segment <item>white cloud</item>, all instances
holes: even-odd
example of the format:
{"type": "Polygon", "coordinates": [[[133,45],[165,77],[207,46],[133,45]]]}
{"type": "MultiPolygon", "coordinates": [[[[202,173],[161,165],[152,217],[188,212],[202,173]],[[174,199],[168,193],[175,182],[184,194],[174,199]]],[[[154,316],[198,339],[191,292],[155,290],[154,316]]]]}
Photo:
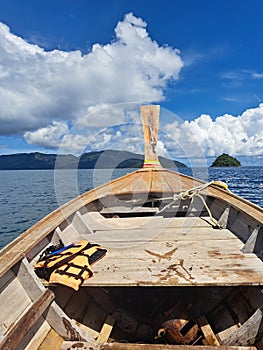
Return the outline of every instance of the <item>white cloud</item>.
{"type": "MultiPolygon", "coordinates": [[[[210,115],[204,114],[192,121],[183,121],[178,117],[170,112],[166,113],[166,109],[162,114],[163,120],[161,119],[158,147],[158,154],[167,157],[175,159],[180,158],[188,160],[192,165],[195,158],[195,164],[201,164],[204,166],[206,158],[215,157],[223,153],[227,153],[233,156],[242,157],[260,157],[257,159],[262,159],[263,155],[263,103],[256,108],[248,109],[239,116],[235,116],[227,114],[220,116],[213,120],[210,115]],[[169,121],[172,118],[176,121],[171,124],[169,121]]],[[[60,152],[71,152],[80,154],[86,151],[108,149],[125,150],[137,153],[143,153],[143,137],[141,124],[138,123],[139,117],[132,104],[131,109],[120,115],[119,123],[116,123],[107,127],[89,128],[86,127],[84,121],[69,129],[66,123],[60,122],[55,122],[47,127],[41,128],[33,132],[26,132],[25,137],[27,142],[36,144],[43,147],[60,147],[60,152]]],[[[99,119],[102,114],[106,119],[111,115],[118,111],[123,111],[127,105],[121,107],[119,106],[93,110],[93,118],[99,119]]]]}
{"type": "Polygon", "coordinates": [[[44,127],[32,132],[27,131],[24,135],[24,137],[28,144],[35,144],[42,147],[57,148],[59,147],[62,139],[69,131],[68,126],[66,123],[62,122],[53,122],[52,124],[46,127],[44,127]]]}
{"type": "Polygon", "coordinates": [[[180,123],[177,120],[175,123],[167,125],[165,129],[173,138],[172,144],[170,141],[169,147],[174,156],[178,157],[199,158],[200,156],[209,157],[214,157],[223,153],[227,153],[233,156],[263,156],[263,104],[260,104],[259,107],[246,110],[245,112],[238,116],[227,115],[219,116],[213,121],[210,115],[202,115],[191,122],[187,121],[180,123]]]}
{"type": "MultiPolygon", "coordinates": [[[[39,46],[30,44],[21,38],[11,33],[6,25],[0,23],[0,120],[1,126],[0,131],[1,135],[7,135],[26,132],[25,139],[33,142],[35,136],[39,145],[41,135],[46,135],[42,131],[54,122],[69,122],[73,124],[84,116],[97,106],[109,105],[131,101],[142,102],[160,101],[164,99],[164,90],[169,80],[176,80],[183,65],[179,50],[167,46],[163,47],[150,38],[143,20],[134,16],[130,13],[126,15],[124,19],[118,23],[115,29],[115,39],[107,45],[94,44],[90,53],[84,55],[79,51],[66,52],[58,50],[46,51],[39,46]]],[[[103,125],[103,120],[91,120],[91,126],[97,123],[103,125]]],[[[42,142],[48,146],[46,137],[42,142]]],[[[50,142],[52,148],[54,142],[50,142]]]]}
{"type": "Polygon", "coordinates": [[[253,73],[252,76],[253,78],[258,79],[263,79],[263,73],[253,73]]]}

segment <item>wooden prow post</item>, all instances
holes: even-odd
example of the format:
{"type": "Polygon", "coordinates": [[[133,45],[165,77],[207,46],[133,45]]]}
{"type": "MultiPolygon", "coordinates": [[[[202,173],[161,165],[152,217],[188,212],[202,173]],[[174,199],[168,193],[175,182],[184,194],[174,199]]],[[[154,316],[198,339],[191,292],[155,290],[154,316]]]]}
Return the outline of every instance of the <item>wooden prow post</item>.
{"type": "Polygon", "coordinates": [[[161,166],[159,162],[157,150],[158,132],[159,121],[160,107],[159,105],[152,105],[148,106],[140,106],[140,112],[142,120],[144,137],[144,146],[145,152],[144,163],[143,167],[156,167],[160,168],[161,166]]]}

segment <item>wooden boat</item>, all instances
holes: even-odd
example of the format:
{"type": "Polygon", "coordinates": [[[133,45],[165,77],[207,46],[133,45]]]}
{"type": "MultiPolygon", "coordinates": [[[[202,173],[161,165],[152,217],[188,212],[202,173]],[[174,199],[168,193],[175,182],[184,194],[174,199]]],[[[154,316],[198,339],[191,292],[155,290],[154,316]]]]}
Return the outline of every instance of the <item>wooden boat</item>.
{"type": "Polygon", "coordinates": [[[215,183],[207,183],[161,168],[156,151],[158,126],[159,106],[141,106],[141,110],[145,139],[145,164],[143,168],[83,194],[48,215],[0,251],[0,305],[0,348],[4,350],[21,349],[35,350],[58,349],[142,350],[211,349],[236,350],[263,349],[263,297],[262,293],[263,279],[263,212],[261,208],[237,196],[215,183]],[[84,240],[101,245],[108,253],[90,267],[94,275],[84,280],[77,291],[66,285],[40,279],[35,268],[40,255],[50,246],[58,244],[60,239],[65,246],[84,240]]]}

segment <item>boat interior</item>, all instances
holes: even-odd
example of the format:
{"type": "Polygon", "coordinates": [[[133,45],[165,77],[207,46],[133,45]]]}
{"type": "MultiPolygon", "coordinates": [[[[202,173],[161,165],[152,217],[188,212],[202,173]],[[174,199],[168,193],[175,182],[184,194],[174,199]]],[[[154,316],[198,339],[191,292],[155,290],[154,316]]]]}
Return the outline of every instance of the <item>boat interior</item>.
{"type": "Polygon", "coordinates": [[[210,195],[183,200],[171,204],[172,193],[142,193],[136,199],[129,194],[111,195],[99,198],[82,206],[31,248],[24,258],[18,262],[1,279],[1,302],[6,321],[1,324],[2,338],[12,330],[16,335],[13,325],[25,322],[24,317],[37,307],[40,298],[44,299],[44,308],[17,345],[16,349],[49,349],[52,343],[52,349],[76,349],[78,343],[81,349],[96,349],[98,345],[103,349],[131,349],[172,349],[178,349],[183,346],[208,346],[223,346],[227,349],[263,349],[263,311],[262,226],[249,215],[210,195]],[[63,285],[49,283],[34,276],[33,270],[39,256],[46,247],[61,240],[65,246],[82,239],[97,243],[107,250],[106,256],[92,265],[93,276],[84,281],[78,291],[63,285]],[[163,328],[173,329],[170,323],[176,320],[181,321],[180,338],[165,334],[163,328]],[[17,300],[13,305],[5,304],[5,300],[17,300]],[[13,298],[6,298],[10,292],[13,298]],[[28,288],[32,294],[28,296],[28,288]],[[187,338],[193,330],[193,335],[187,338]]]}

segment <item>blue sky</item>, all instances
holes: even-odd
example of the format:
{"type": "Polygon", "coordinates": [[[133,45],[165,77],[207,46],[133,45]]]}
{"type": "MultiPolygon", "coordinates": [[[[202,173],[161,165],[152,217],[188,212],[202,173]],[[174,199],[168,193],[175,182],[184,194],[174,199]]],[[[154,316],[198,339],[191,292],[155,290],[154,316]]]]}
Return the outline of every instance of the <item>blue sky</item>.
{"type": "Polygon", "coordinates": [[[155,2],[143,0],[107,0],[94,2],[85,0],[27,1],[10,0],[0,2],[0,111],[0,154],[36,151],[54,153],[62,150],[71,153],[108,148],[124,148],[135,152],[138,147],[138,126],[131,127],[131,121],[136,121],[136,110],[140,103],[158,103],[164,108],[159,147],[159,153],[176,158],[204,158],[210,160],[224,152],[245,160],[245,164],[263,165],[263,0],[199,0],[164,0],[155,2]]]}

